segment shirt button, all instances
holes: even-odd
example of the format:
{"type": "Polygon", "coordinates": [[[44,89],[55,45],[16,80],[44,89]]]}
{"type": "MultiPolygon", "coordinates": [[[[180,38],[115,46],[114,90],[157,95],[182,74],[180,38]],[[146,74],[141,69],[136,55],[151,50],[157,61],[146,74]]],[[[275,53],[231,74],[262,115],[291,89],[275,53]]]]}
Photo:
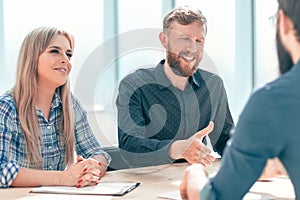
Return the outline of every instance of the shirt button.
{"type": "Polygon", "coordinates": [[[47,147],[51,150],[52,148],[52,146],[47,147]]]}
{"type": "Polygon", "coordinates": [[[52,166],[49,166],[49,169],[52,169],[52,166]]]}
{"type": "Polygon", "coordinates": [[[47,126],[47,129],[50,130],[51,128],[51,126],[47,126]]]}

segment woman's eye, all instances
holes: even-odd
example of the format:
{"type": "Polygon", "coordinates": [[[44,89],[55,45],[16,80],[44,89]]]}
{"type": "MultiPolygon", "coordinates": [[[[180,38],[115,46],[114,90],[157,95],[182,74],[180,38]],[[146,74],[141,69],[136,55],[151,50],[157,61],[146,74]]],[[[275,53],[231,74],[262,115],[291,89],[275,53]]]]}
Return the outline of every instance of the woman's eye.
{"type": "Polygon", "coordinates": [[[67,57],[70,58],[73,56],[71,53],[66,53],[67,57]]]}
{"type": "Polygon", "coordinates": [[[50,50],[50,53],[55,53],[55,54],[59,53],[59,51],[55,49],[50,50]]]}

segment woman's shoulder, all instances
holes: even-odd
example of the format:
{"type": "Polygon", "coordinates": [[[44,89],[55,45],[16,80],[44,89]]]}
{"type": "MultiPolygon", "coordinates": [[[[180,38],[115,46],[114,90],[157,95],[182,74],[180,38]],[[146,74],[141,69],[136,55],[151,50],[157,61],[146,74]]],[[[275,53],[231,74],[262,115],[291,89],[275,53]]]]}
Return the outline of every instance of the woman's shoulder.
{"type": "Polygon", "coordinates": [[[1,107],[6,106],[10,106],[11,108],[11,106],[15,107],[16,105],[16,103],[11,91],[7,91],[9,92],[6,92],[0,96],[0,105],[1,107]]]}
{"type": "Polygon", "coordinates": [[[9,91],[0,96],[0,115],[8,116],[15,115],[16,115],[17,110],[16,105],[16,103],[11,91],[9,91]]]}
{"type": "Polygon", "coordinates": [[[83,110],[83,109],[79,100],[72,92],[71,95],[72,107],[75,112],[79,110],[83,110]]]}

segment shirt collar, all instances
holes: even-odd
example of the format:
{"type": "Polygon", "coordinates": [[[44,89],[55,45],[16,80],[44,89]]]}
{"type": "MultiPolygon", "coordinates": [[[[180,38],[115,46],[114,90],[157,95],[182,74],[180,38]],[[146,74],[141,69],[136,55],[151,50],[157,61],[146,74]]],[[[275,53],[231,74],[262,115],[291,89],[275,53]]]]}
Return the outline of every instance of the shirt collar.
{"type": "Polygon", "coordinates": [[[155,69],[154,73],[156,81],[159,85],[159,89],[161,90],[165,88],[170,86],[171,84],[171,83],[167,77],[164,71],[163,64],[164,66],[165,60],[161,60],[160,62],[155,69]]]}
{"type": "MultiPolygon", "coordinates": [[[[155,77],[156,81],[159,85],[159,87],[161,90],[166,87],[170,87],[168,86],[172,85],[170,81],[167,77],[164,70],[163,66],[165,62],[165,60],[161,60],[160,62],[155,69],[154,74],[155,72],[155,77]]],[[[191,83],[193,83],[197,86],[200,87],[201,77],[199,70],[198,70],[187,80],[191,83]]]]}
{"type": "Polygon", "coordinates": [[[192,76],[191,78],[190,78],[195,85],[199,87],[200,87],[200,83],[202,78],[200,72],[200,70],[197,70],[192,76]]]}
{"type": "Polygon", "coordinates": [[[300,58],[295,65],[294,63],[293,69],[295,67],[299,67],[300,65],[300,58]]]}
{"type": "Polygon", "coordinates": [[[60,90],[58,87],[55,91],[52,101],[52,107],[55,107],[53,108],[58,107],[62,104],[62,101],[59,92],[60,94],[60,90]]]}

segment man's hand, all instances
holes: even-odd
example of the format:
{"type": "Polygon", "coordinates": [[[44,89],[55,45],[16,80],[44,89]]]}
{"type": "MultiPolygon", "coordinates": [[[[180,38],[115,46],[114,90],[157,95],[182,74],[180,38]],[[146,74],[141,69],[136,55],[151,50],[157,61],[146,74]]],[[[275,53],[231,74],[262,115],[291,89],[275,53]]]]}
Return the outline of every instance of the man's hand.
{"type": "Polygon", "coordinates": [[[171,158],[176,159],[182,158],[186,159],[189,163],[197,163],[201,164],[205,166],[211,165],[215,158],[214,157],[210,155],[211,151],[207,146],[202,143],[203,138],[207,135],[212,131],[214,127],[214,123],[211,121],[207,127],[196,133],[192,136],[186,140],[180,140],[176,141],[170,146],[169,153],[171,158]]]}
{"type": "Polygon", "coordinates": [[[199,200],[200,198],[200,192],[201,190],[207,182],[208,180],[207,175],[205,171],[203,166],[200,164],[193,164],[185,170],[185,171],[180,187],[180,192],[182,200],[199,200]]]}
{"type": "Polygon", "coordinates": [[[273,178],[277,176],[288,176],[286,171],[283,165],[279,159],[278,158],[274,158],[272,159],[268,159],[268,160],[259,180],[265,180],[271,178],[273,178]]]}

